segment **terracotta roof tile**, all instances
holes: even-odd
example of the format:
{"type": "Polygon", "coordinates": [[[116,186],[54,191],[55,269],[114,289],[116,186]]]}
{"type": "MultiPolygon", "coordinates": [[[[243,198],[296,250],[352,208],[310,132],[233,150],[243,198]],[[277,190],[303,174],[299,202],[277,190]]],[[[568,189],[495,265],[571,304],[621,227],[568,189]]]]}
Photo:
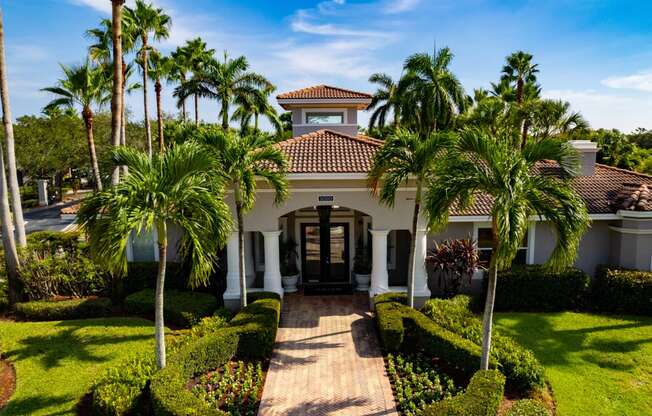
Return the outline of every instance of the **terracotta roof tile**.
{"type": "Polygon", "coordinates": [[[60,214],[64,214],[68,215],[77,214],[80,208],[80,205],[82,204],[75,204],[60,209],[60,214]]]}
{"type": "Polygon", "coordinates": [[[318,85],[283,93],[277,95],[277,99],[370,99],[373,97],[369,94],[340,88],[326,85],[318,85]]]}

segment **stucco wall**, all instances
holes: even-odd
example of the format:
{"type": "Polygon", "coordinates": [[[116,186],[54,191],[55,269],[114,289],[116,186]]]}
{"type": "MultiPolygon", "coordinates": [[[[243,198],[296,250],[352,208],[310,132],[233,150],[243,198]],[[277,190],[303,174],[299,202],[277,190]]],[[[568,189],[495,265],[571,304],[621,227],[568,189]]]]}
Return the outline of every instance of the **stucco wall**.
{"type": "Polygon", "coordinates": [[[293,135],[294,137],[298,136],[319,130],[325,129],[341,133],[346,135],[353,136],[357,136],[357,125],[322,125],[317,124],[313,125],[305,125],[301,126],[293,125],[293,135]]]}
{"type": "Polygon", "coordinates": [[[649,233],[652,228],[652,220],[630,219],[626,219],[615,224],[612,233],[614,235],[613,242],[613,251],[617,258],[617,263],[621,267],[644,270],[652,270],[652,234],[649,233]]]}

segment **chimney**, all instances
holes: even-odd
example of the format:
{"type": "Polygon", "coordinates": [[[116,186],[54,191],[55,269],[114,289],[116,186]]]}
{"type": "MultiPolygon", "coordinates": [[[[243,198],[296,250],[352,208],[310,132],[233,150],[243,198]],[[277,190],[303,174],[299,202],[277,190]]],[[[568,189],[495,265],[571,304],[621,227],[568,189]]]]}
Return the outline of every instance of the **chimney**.
{"type": "Polygon", "coordinates": [[[596,157],[598,150],[597,143],[587,140],[571,140],[570,142],[573,148],[577,150],[580,156],[580,167],[579,176],[589,176],[594,175],[595,171],[596,157]]]}

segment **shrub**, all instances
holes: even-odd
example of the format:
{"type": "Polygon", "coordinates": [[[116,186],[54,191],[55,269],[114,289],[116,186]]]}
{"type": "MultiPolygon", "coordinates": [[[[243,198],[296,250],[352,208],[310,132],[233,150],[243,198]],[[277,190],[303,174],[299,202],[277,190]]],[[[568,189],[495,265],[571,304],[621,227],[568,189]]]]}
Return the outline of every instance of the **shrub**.
{"type": "Polygon", "coordinates": [[[447,239],[440,243],[435,243],[435,247],[429,251],[426,259],[426,263],[433,267],[439,273],[439,285],[446,296],[453,296],[459,293],[463,280],[467,280],[469,284],[473,273],[481,266],[478,251],[477,243],[471,239],[447,239]]]}
{"type": "Polygon", "coordinates": [[[229,326],[235,330],[239,339],[237,353],[238,357],[242,358],[257,359],[271,356],[276,336],[280,314],[280,302],[278,294],[271,294],[267,292],[260,292],[259,299],[250,304],[244,308],[230,321],[229,326]]]}
{"type": "Polygon", "coordinates": [[[7,289],[7,284],[6,280],[4,280],[0,279],[0,312],[3,312],[7,309],[9,305],[7,289]]]}
{"type": "Polygon", "coordinates": [[[501,373],[495,370],[489,370],[487,371],[478,371],[472,377],[465,393],[460,394],[450,399],[441,401],[425,408],[423,414],[426,416],[496,416],[503,398],[505,378],[501,373]]]}
{"type": "Polygon", "coordinates": [[[77,231],[69,231],[65,232],[53,231],[40,231],[29,234],[27,237],[28,248],[44,252],[46,251],[53,255],[57,253],[60,249],[69,252],[79,249],[86,253],[88,252],[88,247],[85,241],[83,241],[81,233],[77,231]]]}
{"type": "Polygon", "coordinates": [[[652,272],[641,271],[613,268],[604,266],[599,268],[592,289],[593,306],[601,311],[647,315],[652,315],[652,272]]]}
{"type": "MultiPolygon", "coordinates": [[[[127,275],[120,281],[121,289],[125,296],[145,289],[154,289],[156,284],[156,279],[158,272],[158,262],[131,262],[128,264],[127,275]]],[[[181,263],[173,262],[166,262],[166,289],[187,290],[187,276],[189,275],[181,263]]]]}
{"type": "Polygon", "coordinates": [[[107,298],[81,298],[77,299],[38,301],[34,301],[18,303],[14,306],[16,315],[24,319],[38,321],[59,320],[78,319],[108,316],[111,312],[111,301],[107,298]]]}
{"type": "Polygon", "coordinates": [[[394,302],[402,304],[407,306],[407,294],[394,292],[387,293],[381,294],[374,296],[372,301],[374,305],[374,309],[378,304],[383,303],[394,302]]]}
{"type": "Polygon", "coordinates": [[[530,399],[517,400],[513,405],[505,414],[505,416],[550,416],[551,414],[549,410],[540,402],[536,400],[530,399]]]}
{"type": "MultiPolygon", "coordinates": [[[[491,356],[495,359],[507,379],[508,384],[522,392],[526,392],[544,386],[544,368],[535,357],[532,352],[524,348],[512,339],[499,333],[494,329],[492,336],[491,356]]],[[[469,307],[472,301],[468,296],[461,295],[449,300],[435,299],[428,300],[422,310],[424,314],[443,327],[480,346],[482,345],[483,332],[482,323],[479,317],[472,313],[469,307]]]]}
{"type": "Polygon", "coordinates": [[[202,318],[197,324],[192,327],[190,332],[191,336],[196,337],[200,337],[216,331],[228,325],[228,323],[231,318],[231,312],[223,308],[219,308],[221,309],[216,310],[213,316],[202,318]]]}
{"type": "MultiPolygon", "coordinates": [[[[193,292],[184,292],[173,290],[167,290],[164,294],[164,314],[165,320],[180,327],[189,327],[197,323],[204,317],[209,316],[214,312],[218,305],[216,297],[209,294],[193,292]]],[[[129,314],[150,316],[154,313],[155,299],[155,290],[151,289],[144,289],[126,297],[124,303],[125,309],[129,314]]]]}
{"type": "Polygon", "coordinates": [[[551,311],[576,310],[584,306],[591,278],[584,272],[578,269],[570,268],[560,272],[552,272],[539,265],[529,266],[516,267],[511,270],[499,273],[496,291],[495,306],[496,310],[511,311],[551,311]]]}

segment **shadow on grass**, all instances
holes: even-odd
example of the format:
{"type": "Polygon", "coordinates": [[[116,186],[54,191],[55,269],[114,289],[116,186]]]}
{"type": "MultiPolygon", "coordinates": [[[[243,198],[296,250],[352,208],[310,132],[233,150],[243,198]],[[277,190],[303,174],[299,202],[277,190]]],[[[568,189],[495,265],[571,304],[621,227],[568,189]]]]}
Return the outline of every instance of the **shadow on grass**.
{"type": "MultiPolygon", "coordinates": [[[[10,400],[5,408],[2,409],[2,414],[7,416],[20,415],[27,415],[35,413],[51,407],[57,407],[68,402],[74,405],[74,403],[69,396],[53,396],[44,394],[44,395],[33,396],[10,400]]],[[[51,416],[60,415],[69,415],[74,412],[70,409],[69,409],[46,413],[51,416]]]]}

